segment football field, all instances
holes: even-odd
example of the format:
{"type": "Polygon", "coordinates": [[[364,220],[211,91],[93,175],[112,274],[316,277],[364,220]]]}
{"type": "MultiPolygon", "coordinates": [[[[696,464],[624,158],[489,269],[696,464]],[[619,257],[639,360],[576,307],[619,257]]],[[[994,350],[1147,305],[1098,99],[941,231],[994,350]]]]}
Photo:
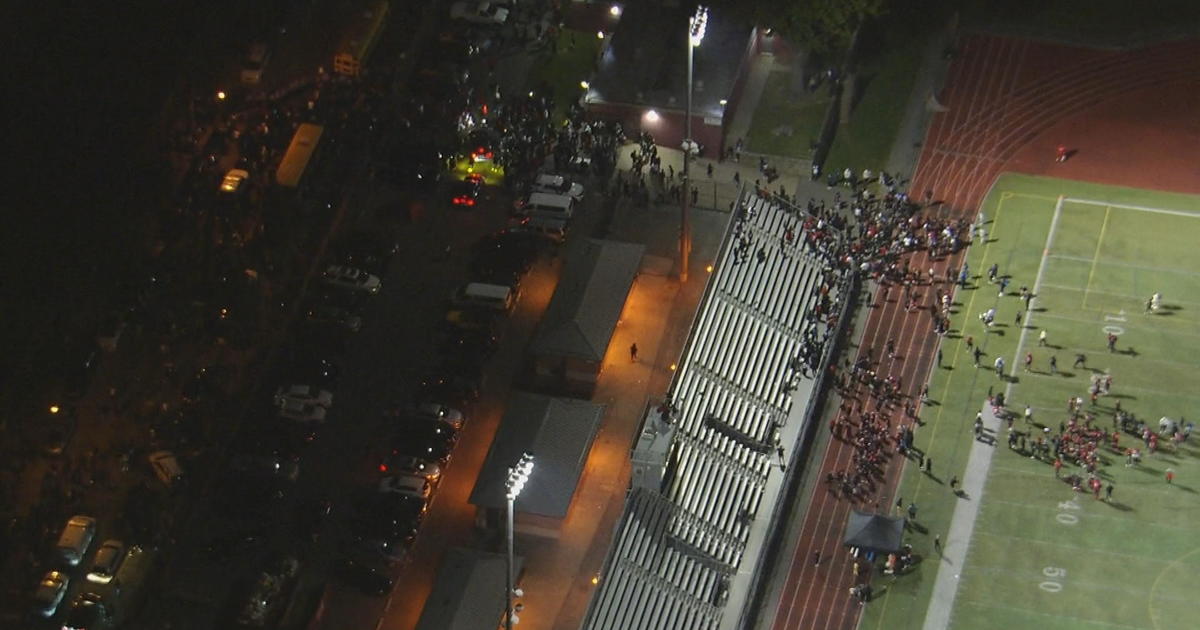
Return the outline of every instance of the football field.
{"type": "MultiPolygon", "coordinates": [[[[1200,574],[1200,434],[1175,445],[1165,433],[1153,454],[1138,436],[1114,426],[1116,405],[1157,431],[1164,416],[1182,427],[1195,418],[1200,392],[1193,383],[1200,358],[1200,201],[1197,197],[1006,174],[997,181],[983,206],[987,243],[976,240],[968,255],[971,281],[956,293],[953,333],[942,340],[943,363],[930,380],[931,403],[923,408],[916,443],[936,462],[931,475],[907,466],[899,495],[921,506],[921,524],[910,541],[925,559],[912,573],[882,580],[882,592],[866,609],[861,628],[921,628],[938,568],[950,562],[933,549],[932,537],[947,532],[956,501],[980,502],[964,566],[948,568],[959,578],[949,625],[961,629],[1073,628],[1129,628],[1164,629],[1196,627],[1192,578],[1200,574]],[[1096,473],[1103,487],[1113,486],[1111,501],[1097,500],[1085,484],[1081,492],[1055,474],[1052,455],[1034,453],[1034,439],[1057,434],[1068,419],[1068,399],[1082,397],[1084,412],[1094,417],[1093,426],[1107,431],[1096,473]],[[997,436],[982,497],[959,498],[949,491],[948,479],[963,476],[973,441],[973,418],[990,393],[1004,392],[1017,418],[1012,429],[1027,442],[1011,448],[1004,430],[997,436]],[[1003,296],[986,274],[992,264],[1010,281],[1003,296]],[[1111,391],[1090,401],[1091,384],[1111,377],[1111,391]],[[968,336],[984,352],[977,369],[967,343],[968,336]],[[1140,464],[1127,466],[1127,448],[1138,448],[1143,455],[1140,464]],[[1019,295],[1024,286],[1037,294],[1027,312],[1019,295]],[[985,328],[978,314],[995,307],[995,324],[985,328]],[[992,368],[995,357],[1004,357],[1006,378],[1000,379],[992,368]],[[1146,304],[1153,293],[1162,293],[1161,307],[1149,312],[1146,304]],[[1112,352],[1106,345],[1109,333],[1117,336],[1112,352]],[[1112,448],[1112,432],[1119,432],[1119,449],[1112,448]],[[1021,419],[1028,405],[1034,422],[1021,419]]],[[[1085,469],[1068,462],[1059,475],[1089,477],[1085,469]]]]}

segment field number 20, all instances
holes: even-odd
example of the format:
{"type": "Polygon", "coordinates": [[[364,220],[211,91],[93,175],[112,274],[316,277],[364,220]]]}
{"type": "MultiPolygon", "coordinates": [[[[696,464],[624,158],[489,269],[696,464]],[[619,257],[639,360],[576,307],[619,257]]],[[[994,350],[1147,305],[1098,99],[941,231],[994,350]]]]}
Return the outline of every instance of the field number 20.
{"type": "Polygon", "coordinates": [[[1039,583],[1039,588],[1050,593],[1059,593],[1063,588],[1061,580],[1068,574],[1064,568],[1048,566],[1043,569],[1043,574],[1047,579],[1039,583]]]}

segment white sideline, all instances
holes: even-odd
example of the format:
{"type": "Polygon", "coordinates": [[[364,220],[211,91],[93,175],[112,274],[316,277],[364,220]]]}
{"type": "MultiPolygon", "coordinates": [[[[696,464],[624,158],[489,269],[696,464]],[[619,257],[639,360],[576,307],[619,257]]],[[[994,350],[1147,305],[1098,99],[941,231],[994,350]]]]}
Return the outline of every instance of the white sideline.
{"type": "MultiPolygon", "coordinates": [[[[957,499],[948,533],[943,544],[943,551],[937,559],[939,566],[924,621],[923,630],[943,630],[949,626],[959,583],[961,568],[964,564],[978,514],[984,487],[990,468],[992,455],[1003,434],[1003,421],[992,413],[990,406],[984,401],[983,406],[984,427],[990,431],[995,441],[989,445],[977,439],[973,441],[961,485],[965,498],[957,499]]],[[[1033,289],[1035,296],[1041,287],[1048,255],[1061,213],[1064,197],[1060,196],[1057,202],[1033,289]]],[[[1024,345],[1033,315],[1032,309],[1028,314],[1018,342],[1011,366],[1015,375],[1021,350],[1024,345]]],[[[1005,400],[1011,400],[1011,379],[1005,389],[1005,400]]]]}

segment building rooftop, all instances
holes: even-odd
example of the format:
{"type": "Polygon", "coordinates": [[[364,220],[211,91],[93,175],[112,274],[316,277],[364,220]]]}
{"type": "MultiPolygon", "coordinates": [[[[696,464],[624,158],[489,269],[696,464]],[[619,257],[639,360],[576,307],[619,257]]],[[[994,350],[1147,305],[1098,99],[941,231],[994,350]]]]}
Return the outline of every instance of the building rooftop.
{"type": "MultiPolygon", "coordinates": [[[[422,611],[416,630],[474,630],[496,628],[505,611],[506,556],[501,554],[456,547],[448,550],[442,560],[435,583],[422,611]]],[[[520,574],[522,558],[518,555],[514,560],[514,573],[520,574]]]]}
{"type": "Polygon", "coordinates": [[[595,362],[603,360],[629,291],[640,266],[645,247],[639,244],[590,239],[584,252],[568,264],[541,321],[531,345],[534,354],[565,356],[595,362]]]}
{"type": "Polygon", "coordinates": [[[576,399],[559,398],[523,392],[513,392],[508,400],[505,412],[471,494],[470,502],[478,507],[505,508],[505,485],[509,467],[516,463],[524,452],[534,453],[534,469],[513,508],[518,512],[560,518],[566,516],[604,412],[604,406],[576,399]]]}

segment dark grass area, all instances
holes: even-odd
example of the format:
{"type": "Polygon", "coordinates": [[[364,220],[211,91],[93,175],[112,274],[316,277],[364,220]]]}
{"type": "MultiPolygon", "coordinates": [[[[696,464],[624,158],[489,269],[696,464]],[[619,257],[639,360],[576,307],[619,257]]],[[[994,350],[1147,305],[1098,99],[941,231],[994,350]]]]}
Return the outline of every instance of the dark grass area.
{"type": "Polygon", "coordinates": [[[911,38],[896,42],[885,54],[876,55],[863,65],[858,73],[854,101],[848,121],[839,126],[825,164],[827,170],[832,169],[839,172],[846,166],[857,172],[865,168],[878,172],[885,164],[896,138],[921,60],[924,44],[923,39],[911,38]]]}
{"type": "Polygon", "coordinates": [[[831,98],[825,88],[796,95],[790,85],[790,70],[774,70],[768,77],[746,138],[746,148],[751,152],[805,159],[811,158],[813,146],[819,135],[831,98]]]}
{"type": "Polygon", "coordinates": [[[557,51],[554,55],[544,54],[541,58],[534,73],[535,85],[548,87],[554,95],[556,120],[563,120],[568,108],[583,95],[583,88],[580,82],[589,79],[593,72],[602,41],[597,38],[596,34],[569,29],[562,29],[558,34],[557,51]]]}

